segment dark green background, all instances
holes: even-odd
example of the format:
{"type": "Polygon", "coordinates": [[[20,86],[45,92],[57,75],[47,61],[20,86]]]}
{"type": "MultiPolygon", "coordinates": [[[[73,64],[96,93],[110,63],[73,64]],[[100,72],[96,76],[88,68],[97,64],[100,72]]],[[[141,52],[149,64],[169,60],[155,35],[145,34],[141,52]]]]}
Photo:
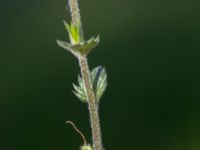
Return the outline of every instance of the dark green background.
{"type": "MultiPolygon", "coordinates": [[[[87,38],[94,35],[101,34],[101,43],[89,56],[90,68],[100,65],[106,66],[109,85],[100,105],[100,112],[103,137],[103,142],[107,150],[200,150],[200,144],[200,17],[200,2],[192,0],[89,0],[80,0],[81,11],[85,34],[87,38]]],[[[62,22],[63,19],[70,20],[69,12],[65,11],[66,0],[0,0],[0,139],[0,150],[78,150],[82,142],[80,138],[71,127],[64,124],[65,120],[72,120],[85,134],[88,140],[91,141],[87,106],[79,101],[72,93],[72,82],[76,83],[79,72],[79,68],[76,60],[71,54],[57,46],[56,39],[67,39],[67,34],[62,22]]]]}

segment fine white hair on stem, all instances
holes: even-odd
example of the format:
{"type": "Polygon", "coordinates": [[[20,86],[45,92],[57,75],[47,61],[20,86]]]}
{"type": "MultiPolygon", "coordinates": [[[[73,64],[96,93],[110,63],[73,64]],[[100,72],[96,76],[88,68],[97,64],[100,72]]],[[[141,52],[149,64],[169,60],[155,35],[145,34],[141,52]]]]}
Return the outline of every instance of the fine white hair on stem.
{"type": "Polygon", "coordinates": [[[69,5],[71,14],[72,22],[74,25],[77,25],[81,23],[81,20],[79,7],[78,0],[69,0],[69,5]]]}

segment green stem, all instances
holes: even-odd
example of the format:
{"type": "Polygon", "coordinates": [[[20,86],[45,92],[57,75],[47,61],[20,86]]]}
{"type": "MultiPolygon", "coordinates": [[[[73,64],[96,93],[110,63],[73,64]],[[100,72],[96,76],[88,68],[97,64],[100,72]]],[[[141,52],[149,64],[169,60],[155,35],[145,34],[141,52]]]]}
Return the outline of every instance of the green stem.
{"type": "Polygon", "coordinates": [[[78,58],[82,76],[86,90],[87,95],[88,105],[90,117],[90,121],[92,132],[93,146],[94,150],[103,150],[101,135],[100,123],[99,119],[98,108],[98,103],[96,102],[94,93],[93,88],[91,82],[91,80],[89,68],[86,56],[81,56],[78,58]]]}

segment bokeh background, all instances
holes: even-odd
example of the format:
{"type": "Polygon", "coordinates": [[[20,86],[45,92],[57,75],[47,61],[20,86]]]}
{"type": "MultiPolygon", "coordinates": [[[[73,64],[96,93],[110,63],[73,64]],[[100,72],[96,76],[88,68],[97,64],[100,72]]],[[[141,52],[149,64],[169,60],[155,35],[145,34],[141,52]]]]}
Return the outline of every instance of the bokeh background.
{"type": "MultiPolygon", "coordinates": [[[[80,5],[85,34],[86,38],[100,34],[101,38],[101,43],[89,56],[90,67],[92,68],[98,65],[103,65],[107,68],[109,85],[100,105],[101,123],[105,148],[109,150],[200,150],[200,144],[200,26],[200,16],[199,1],[191,0],[113,0],[80,0],[80,5]]],[[[62,19],[70,20],[69,12],[65,8],[67,4],[66,0],[0,0],[0,138],[0,150],[77,150],[82,143],[81,139],[71,127],[64,124],[65,120],[72,120],[84,133],[91,142],[87,106],[79,101],[72,93],[72,83],[76,83],[79,72],[77,61],[70,53],[57,46],[56,39],[67,40],[67,33],[63,25],[62,19]]]]}

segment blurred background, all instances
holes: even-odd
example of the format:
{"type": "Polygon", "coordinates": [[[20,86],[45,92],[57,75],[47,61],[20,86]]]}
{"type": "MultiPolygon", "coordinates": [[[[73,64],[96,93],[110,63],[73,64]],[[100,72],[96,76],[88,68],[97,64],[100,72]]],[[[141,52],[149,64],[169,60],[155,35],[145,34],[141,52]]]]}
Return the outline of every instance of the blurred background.
{"type": "MultiPolygon", "coordinates": [[[[163,1],[155,0],[79,0],[84,30],[86,39],[99,34],[101,38],[101,44],[88,56],[91,69],[98,65],[104,65],[108,73],[108,88],[102,99],[100,106],[100,114],[104,147],[108,150],[200,150],[200,37],[200,16],[199,1],[191,0],[167,0],[163,1]]],[[[0,120],[0,150],[78,150],[83,143],[79,135],[69,126],[65,125],[65,120],[72,120],[82,131],[90,142],[91,138],[87,106],[79,101],[72,93],[72,83],[76,83],[79,72],[79,67],[76,59],[68,52],[56,45],[56,39],[68,40],[68,36],[63,24],[62,19],[70,20],[70,14],[65,8],[68,1],[64,0],[55,1],[51,0],[0,0],[0,120]]]]}

